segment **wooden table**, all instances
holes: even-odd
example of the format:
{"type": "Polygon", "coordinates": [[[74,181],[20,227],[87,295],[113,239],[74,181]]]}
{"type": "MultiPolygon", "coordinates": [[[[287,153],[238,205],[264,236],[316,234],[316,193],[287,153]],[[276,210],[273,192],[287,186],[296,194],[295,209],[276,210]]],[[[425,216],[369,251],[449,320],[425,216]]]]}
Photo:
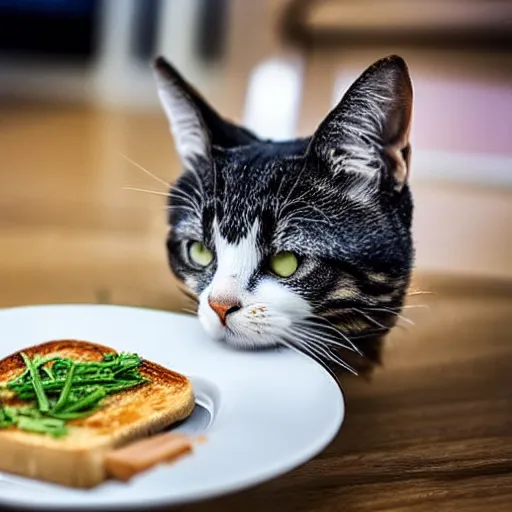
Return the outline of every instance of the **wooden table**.
{"type": "Polygon", "coordinates": [[[410,303],[430,304],[430,310],[406,309],[408,317],[415,319],[416,326],[396,331],[390,338],[384,368],[378,370],[370,382],[350,377],[342,378],[347,404],[346,420],[337,438],[324,453],[295,471],[251,490],[205,503],[181,508],[182,512],[209,511],[405,511],[511,511],[512,504],[512,284],[451,278],[431,279],[420,280],[435,294],[416,296],[410,303]]]}
{"type": "MultiPolygon", "coordinates": [[[[431,309],[409,308],[404,311],[417,325],[395,330],[389,340],[384,366],[370,382],[348,376],[342,380],[347,402],[347,418],[338,437],[323,454],[291,473],[252,490],[182,509],[186,511],[439,511],[512,510],[512,283],[450,277],[438,278],[419,275],[413,287],[436,293],[411,296],[409,305],[429,305],[431,309]]],[[[123,191],[124,184],[157,189],[151,179],[120,157],[121,151],[164,178],[175,179],[177,170],[164,117],[65,109],[10,106],[2,111],[0,189],[0,308],[22,304],[107,301],[122,304],[177,310],[186,305],[176,290],[165,260],[163,198],[123,191]]],[[[465,216],[468,210],[464,197],[456,202],[450,195],[451,210],[465,216]]],[[[507,268],[510,247],[493,260],[498,269],[507,268]]],[[[430,199],[440,196],[435,188],[419,208],[431,212],[430,199]]]]}

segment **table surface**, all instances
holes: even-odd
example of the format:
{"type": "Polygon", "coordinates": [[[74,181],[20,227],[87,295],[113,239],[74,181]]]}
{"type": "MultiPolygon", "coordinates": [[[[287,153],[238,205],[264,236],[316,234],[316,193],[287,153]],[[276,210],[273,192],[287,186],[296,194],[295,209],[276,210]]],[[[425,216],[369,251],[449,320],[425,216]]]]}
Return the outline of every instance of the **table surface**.
{"type": "Polygon", "coordinates": [[[181,511],[271,510],[282,511],[415,511],[508,511],[512,510],[512,317],[512,286],[503,283],[445,278],[424,280],[434,294],[411,297],[410,305],[429,304],[429,308],[406,308],[407,316],[414,319],[416,325],[398,330],[389,337],[384,367],[378,370],[370,381],[349,377],[342,378],[347,404],[346,421],[336,439],[324,453],[295,471],[251,490],[198,505],[183,507],[181,511]]]}
{"type": "MultiPolygon", "coordinates": [[[[325,452],[299,469],[256,488],[210,502],[182,508],[186,511],[292,510],[297,511],[495,511],[512,510],[512,296],[512,282],[417,275],[412,290],[431,292],[411,296],[404,314],[417,324],[402,323],[388,339],[384,363],[370,381],[349,377],[341,379],[347,399],[347,416],[339,436],[325,452]]],[[[151,179],[119,156],[122,151],[163,177],[172,153],[164,117],[106,115],[93,112],[40,110],[15,108],[3,113],[0,207],[0,307],[31,303],[106,302],[177,310],[186,304],[177,293],[165,260],[162,197],[123,191],[124,184],[157,189],[151,179]]]]}

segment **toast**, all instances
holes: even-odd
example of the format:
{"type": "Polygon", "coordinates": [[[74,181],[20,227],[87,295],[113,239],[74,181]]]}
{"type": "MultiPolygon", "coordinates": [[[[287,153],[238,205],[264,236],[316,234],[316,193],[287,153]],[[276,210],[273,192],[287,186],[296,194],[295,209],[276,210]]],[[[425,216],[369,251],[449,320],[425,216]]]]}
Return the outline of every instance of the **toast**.
{"type": "MultiPolygon", "coordinates": [[[[191,383],[185,376],[143,359],[138,369],[141,376],[150,379],[149,383],[105,397],[102,408],[88,417],[69,421],[69,435],[59,438],[23,431],[16,428],[0,429],[0,470],[24,476],[78,488],[91,488],[106,480],[108,476],[104,463],[107,452],[159,431],[189,416],[195,407],[194,396],[191,383]]],[[[86,341],[62,340],[48,342],[22,350],[28,357],[41,356],[58,356],[80,361],[101,361],[106,353],[116,353],[113,349],[86,341]]],[[[21,374],[25,367],[20,351],[0,361],[0,384],[4,384],[21,374]]],[[[4,392],[0,397],[5,406],[12,399],[4,392]]]]}

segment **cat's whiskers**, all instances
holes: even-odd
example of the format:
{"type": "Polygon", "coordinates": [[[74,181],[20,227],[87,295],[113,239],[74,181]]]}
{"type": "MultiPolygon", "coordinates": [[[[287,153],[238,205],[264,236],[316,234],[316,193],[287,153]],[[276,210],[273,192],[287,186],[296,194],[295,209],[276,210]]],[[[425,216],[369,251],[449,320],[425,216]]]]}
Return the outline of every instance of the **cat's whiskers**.
{"type": "MultiPolygon", "coordinates": [[[[166,191],[164,192],[140,187],[128,186],[123,187],[124,190],[135,191],[169,198],[171,193],[171,192],[188,204],[191,210],[199,214],[201,209],[200,208],[194,197],[182,190],[173,186],[127,156],[120,152],[120,156],[152,178],[159,183],[165,186],[166,191]]],[[[192,187],[195,192],[201,194],[196,187],[192,187]]]]}
{"type": "Polygon", "coordinates": [[[418,290],[414,290],[416,291],[410,291],[405,294],[409,297],[420,295],[436,295],[436,292],[426,291],[418,290]]]}
{"type": "MultiPolygon", "coordinates": [[[[327,362],[329,361],[335,363],[350,372],[356,374],[355,370],[337,355],[332,352],[329,348],[315,343],[310,338],[306,338],[292,330],[290,334],[294,336],[291,340],[305,353],[316,355],[321,361],[327,362]]],[[[316,357],[313,358],[318,361],[316,357]]]]}
{"type": "Polygon", "coordinates": [[[170,195],[166,192],[162,192],[154,190],[141,188],[137,187],[128,186],[124,186],[123,188],[124,190],[135,191],[145,193],[152,195],[156,195],[160,196],[167,197],[170,195]]]}
{"type": "Polygon", "coordinates": [[[315,332],[308,328],[304,328],[299,326],[299,324],[295,324],[293,328],[295,333],[297,333],[307,337],[307,338],[313,342],[318,342],[326,346],[336,346],[336,347],[352,351],[354,351],[352,344],[343,343],[332,337],[325,335],[326,334],[321,335],[315,332]]]}
{"type": "Polygon", "coordinates": [[[189,212],[192,214],[196,215],[196,211],[191,208],[190,206],[184,205],[166,205],[163,209],[168,212],[177,211],[182,211],[184,210],[189,212]]]}
{"type": "Polygon", "coordinates": [[[168,193],[150,189],[145,189],[140,187],[128,186],[122,186],[123,190],[134,191],[140,192],[152,195],[156,195],[164,197],[168,197],[169,195],[168,193]]]}
{"type": "Polygon", "coordinates": [[[309,347],[317,353],[317,354],[322,355],[332,362],[336,363],[343,368],[355,375],[358,373],[347,363],[336,354],[332,352],[329,348],[315,344],[309,344],[309,347]]]}
{"type": "MultiPolygon", "coordinates": [[[[175,186],[171,186],[169,190],[169,195],[171,198],[175,196],[188,201],[192,204],[198,207],[199,207],[199,203],[197,202],[196,197],[175,186]]],[[[195,193],[199,192],[195,189],[193,189],[195,193]]]]}
{"type": "Polygon", "coordinates": [[[199,306],[199,302],[197,301],[192,297],[187,295],[183,292],[182,292],[184,295],[184,300],[188,302],[188,306],[186,307],[190,307],[195,308],[196,312],[197,312],[199,306]]]}
{"type": "MultiPolygon", "coordinates": [[[[198,198],[201,199],[203,198],[201,190],[197,188],[194,184],[194,182],[190,182],[184,183],[183,181],[181,186],[185,186],[189,188],[193,191],[195,195],[194,199],[198,198]]],[[[186,193],[182,188],[178,187],[177,183],[173,183],[170,187],[171,192],[181,192],[181,193],[186,195],[190,195],[191,199],[193,196],[191,195],[186,193]]]]}
{"type": "Polygon", "coordinates": [[[170,211],[177,210],[175,211],[184,210],[191,212],[192,213],[197,213],[194,207],[187,205],[189,204],[179,205],[169,205],[169,204],[164,207],[164,210],[170,211]]]}
{"type": "MultiPolygon", "coordinates": [[[[401,309],[406,309],[421,308],[430,310],[431,309],[430,305],[424,304],[420,304],[416,305],[405,305],[401,307],[401,309]]],[[[400,309],[400,308],[396,308],[397,310],[400,309]]],[[[389,308],[392,309],[396,309],[394,308],[389,308]]]]}
{"type": "Polygon", "coordinates": [[[202,180],[195,166],[199,167],[203,163],[201,160],[205,161],[205,157],[200,155],[196,155],[192,158],[196,161],[189,161],[184,163],[184,171],[182,175],[182,178],[186,176],[186,173],[190,173],[190,175],[194,178],[198,185],[201,192],[201,197],[205,196],[204,195],[204,190],[202,180]]]}
{"type": "Polygon", "coordinates": [[[170,193],[171,203],[173,197],[184,203],[184,205],[175,205],[169,204],[167,205],[169,209],[174,208],[180,208],[185,207],[196,214],[201,218],[201,207],[197,201],[193,197],[178,189],[173,189],[170,193]]]}
{"type": "Polygon", "coordinates": [[[335,344],[339,344],[339,346],[346,348],[355,352],[362,356],[363,355],[356,345],[352,342],[350,338],[345,334],[337,327],[329,322],[328,320],[314,315],[313,319],[306,318],[296,323],[307,328],[325,329],[334,334],[330,335],[336,338],[340,338],[345,342],[336,342],[335,344]]]}
{"type": "MultiPolygon", "coordinates": [[[[200,213],[196,206],[187,204],[183,205],[167,205],[163,206],[165,210],[170,211],[174,209],[179,210],[186,210],[192,213],[196,214],[200,216],[200,213]]],[[[152,195],[163,196],[168,198],[170,194],[149,189],[145,189],[137,187],[128,186],[124,186],[123,189],[126,190],[139,192],[148,194],[152,195]]]]}
{"type": "Polygon", "coordinates": [[[397,316],[400,319],[406,323],[410,325],[416,325],[414,321],[406,317],[398,312],[386,307],[372,307],[363,309],[370,311],[383,312],[397,316]]]}
{"type": "MultiPolygon", "coordinates": [[[[364,358],[364,355],[348,336],[341,331],[336,325],[332,324],[329,320],[317,315],[312,315],[308,317],[294,321],[287,332],[291,333],[304,339],[309,339],[311,343],[320,344],[326,348],[332,347],[336,347],[354,352],[364,358]]],[[[279,317],[268,313],[265,318],[270,325],[275,325],[280,319],[279,317]]],[[[272,306],[270,304],[258,301],[258,305],[265,306],[272,306]]]]}
{"type": "MultiPolygon", "coordinates": [[[[298,330],[296,325],[287,328],[279,327],[279,321],[283,319],[278,315],[270,314],[265,314],[266,326],[272,326],[272,335],[277,343],[309,357],[313,359],[323,366],[327,368],[325,359],[340,365],[344,368],[348,367],[342,360],[333,354],[327,353],[328,347],[320,349],[320,344],[327,342],[321,338],[313,340],[307,335],[310,333],[304,333],[298,330]]],[[[236,328],[228,327],[228,331],[233,335],[246,336],[247,332],[239,332],[236,328]]],[[[262,326],[260,321],[256,324],[251,326],[251,331],[256,334],[259,334],[259,330],[262,326]]],[[[338,341],[330,338],[332,342],[338,346],[342,344],[338,341]]],[[[258,303],[258,305],[265,305],[265,303],[258,303]]]]}
{"type": "Polygon", "coordinates": [[[394,311],[400,311],[404,309],[412,309],[416,308],[431,309],[430,305],[424,304],[408,304],[406,305],[394,307],[390,307],[387,309],[394,311]]]}
{"type": "MultiPolygon", "coordinates": [[[[329,361],[338,365],[355,374],[355,370],[338,356],[331,351],[330,346],[335,346],[359,352],[355,347],[345,345],[331,336],[321,337],[316,332],[310,332],[308,328],[304,326],[301,327],[296,323],[287,328],[274,327],[273,332],[277,337],[277,341],[281,344],[313,359],[328,369],[325,362],[329,361]]],[[[274,315],[268,315],[267,320],[272,321],[274,315]]],[[[277,315],[274,320],[278,319],[277,315]]]]}
{"type": "MultiPolygon", "coordinates": [[[[327,370],[329,370],[327,362],[307,343],[307,340],[303,340],[288,329],[279,329],[277,332],[277,342],[282,345],[304,356],[304,355],[314,360],[327,370]]],[[[328,362],[333,360],[332,357],[327,357],[328,362]]],[[[346,364],[342,362],[342,367],[346,368],[346,364]]],[[[338,361],[334,361],[338,363],[338,361]]]]}
{"type": "Polygon", "coordinates": [[[361,315],[375,325],[380,328],[384,330],[386,330],[390,327],[388,327],[375,319],[368,314],[361,310],[357,308],[351,308],[351,310],[361,315]]]}
{"type": "Polygon", "coordinates": [[[280,344],[295,352],[299,353],[302,356],[306,356],[314,360],[318,363],[324,368],[328,369],[327,363],[321,358],[313,352],[307,347],[303,346],[298,347],[292,339],[283,334],[279,338],[279,344],[280,344]]]}
{"type": "Polygon", "coordinates": [[[169,186],[169,183],[157,176],[141,165],[130,158],[126,155],[120,152],[120,156],[133,165],[139,169],[159,183],[160,183],[165,186],[166,190],[169,186]]]}
{"type": "Polygon", "coordinates": [[[199,298],[192,292],[186,288],[178,284],[177,287],[180,292],[184,294],[186,298],[187,298],[195,304],[199,304],[199,298]]]}
{"type": "Polygon", "coordinates": [[[194,200],[185,196],[176,195],[176,197],[178,204],[173,204],[173,196],[168,202],[167,206],[171,209],[171,208],[175,208],[186,207],[187,208],[201,218],[202,213],[202,209],[200,205],[194,200]],[[184,204],[179,204],[181,202],[184,204]]]}
{"type": "MultiPolygon", "coordinates": [[[[331,357],[322,354],[318,354],[318,350],[316,350],[312,347],[306,342],[300,339],[299,342],[291,346],[297,346],[298,351],[303,354],[311,358],[322,365],[323,367],[328,368],[328,362],[333,362],[331,357]]],[[[292,343],[290,339],[288,337],[288,342],[292,343]]],[[[346,365],[341,365],[344,367],[346,365]]]]}
{"type": "MultiPolygon", "coordinates": [[[[370,338],[373,338],[380,335],[381,336],[390,330],[387,327],[386,329],[380,328],[375,328],[364,332],[365,333],[359,334],[355,334],[351,336],[352,340],[358,340],[358,341],[370,338]]],[[[395,327],[404,327],[400,325],[399,325],[395,327]]]]}

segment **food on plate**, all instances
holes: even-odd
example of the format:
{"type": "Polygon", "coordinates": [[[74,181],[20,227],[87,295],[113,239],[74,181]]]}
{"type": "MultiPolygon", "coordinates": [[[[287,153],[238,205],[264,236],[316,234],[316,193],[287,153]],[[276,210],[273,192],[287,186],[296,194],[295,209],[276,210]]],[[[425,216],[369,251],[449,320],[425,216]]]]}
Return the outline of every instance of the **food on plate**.
{"type": "Polygon", "coordinates": [[[192,441],[187,435],[179,433],[163,433],[130,444],[124,447],[112,451],[106,456],[105,463],[106,469],[108,474],[120,480],[128,480],[138,473],[150,468],[162,461],[170,462],[192,450],[192,441]]]}
{"type": "MultiPolygon", "coordinates": [[[[122,451],[129,443],[142,439],[188,417],[194,409],[194,396],[191,382],[183,375],[141,358],[136,354],[117,353],[113,349],[84,341],[63,340],[44,343],[13,354],[0,361],[0,470],[73,487],[90,488],[123,471],[107,470],[106,459],[113,460],[116,468],[123,467],[123,454],[128,453],[132,476],[136,467],[140,471],[176,455],[172,447],[173,433],[146,439],[151,449],[150,460],[134,446],[134,451],[122,451]],[[141,461],[135,460],[143,455],[141,461]]],[[[180,435],[174,442],[184,447],[184,437],[180,435]]]]}

